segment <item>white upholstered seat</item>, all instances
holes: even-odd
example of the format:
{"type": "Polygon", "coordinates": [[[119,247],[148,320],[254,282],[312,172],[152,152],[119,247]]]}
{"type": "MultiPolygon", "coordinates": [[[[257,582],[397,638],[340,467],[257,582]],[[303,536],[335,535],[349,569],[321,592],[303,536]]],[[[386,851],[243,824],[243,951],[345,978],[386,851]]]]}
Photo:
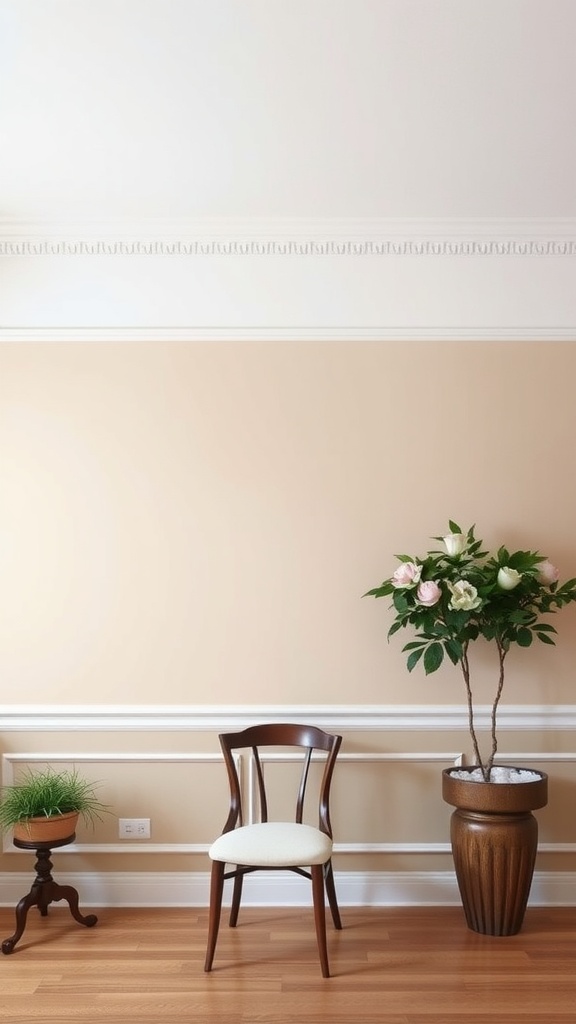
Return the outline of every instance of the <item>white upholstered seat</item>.
{"type": "Polygon", "coordinates": [[[212,844],[209,853],[211,859],[231,864],[269,867],[310,866],[314,864],[323,864],[331,857],[333,844],[331,838],[318,829],[308,825],[289,822],[266,822],[240,827],[222,835],[212,844]]]}

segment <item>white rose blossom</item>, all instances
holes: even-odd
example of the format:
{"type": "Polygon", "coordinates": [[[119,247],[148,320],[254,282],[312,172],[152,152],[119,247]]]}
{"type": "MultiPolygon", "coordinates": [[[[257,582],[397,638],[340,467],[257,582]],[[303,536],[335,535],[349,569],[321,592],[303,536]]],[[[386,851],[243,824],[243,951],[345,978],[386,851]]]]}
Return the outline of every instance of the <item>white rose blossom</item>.
{"type": "Polygon", "coordinates": [[[512,590],[521,582],[522,574],[510,567],[506,566],[499,569],[497,577],[497,581],[500,588],[506,590],[512,590]]]}
{"type": "Polygon", "coordinates": [[[452,596],[449,603],[449,607],[454,610],[463,611],[472,611],[479,607],[482,602],[475,587],[466,580],[458,580],[454,584],[447,580],[446,582],[452,596]]]}
{"type": "Polygon", "coordinates": [[[444,543],[448,556],[456,556],[462,554],[466,548],[467,542],[466,534],[458,533],[451,533],[442,538],[444,543]]]}

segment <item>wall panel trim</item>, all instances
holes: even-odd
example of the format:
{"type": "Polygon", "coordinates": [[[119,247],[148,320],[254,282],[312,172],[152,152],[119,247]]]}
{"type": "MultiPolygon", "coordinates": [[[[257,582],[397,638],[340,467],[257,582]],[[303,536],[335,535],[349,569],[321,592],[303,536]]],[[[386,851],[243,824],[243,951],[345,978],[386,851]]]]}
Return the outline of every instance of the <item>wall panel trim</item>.
{"type": "MultiPolygon", "coordinates": [[[[47,763],[153,763],[158,765],[164,763],[219,763],[223,761],[221,753],[187,752],[82,752],[70,751],[3,753],[1,760],[1,785],[8,786],[14,782],[14,764],[47,763]]],[[[95,853],[129,855],[151,854],[190,855],[207,854],[210,843],[130,841],[123,840],[119,842],[74,842],[59,850],[59,854],[95,853]]],[[[339,763],[393,764],[422,763],[437,763],[445,765],[460,765],[463,760],[462,752],[436,751],[411,751],[394,753],[372,752],[340,753],[339,763]]],[[[402,841],[390,842],[334,842],[335,855],[382,854],[442,854],[451,852],[450,842],[402,841]]],[[[506,763],[576,763],[576,752],[521,752],[499,754],[498,761],[506,763]]],[[[255,820],[255,789],[252,761],[248,758],[248,822],[255,820]]],[[[543,853],[576,853],[576,843],[540,843],[539,850],[543,853]]],[[[263,763],[297,761],[297,756],[287,753],[269,753],[262,756],[263,763]]],[[[13,846],[9,832],[3,834],[2,853],[18,855],[20,851],[13,846]]]]}

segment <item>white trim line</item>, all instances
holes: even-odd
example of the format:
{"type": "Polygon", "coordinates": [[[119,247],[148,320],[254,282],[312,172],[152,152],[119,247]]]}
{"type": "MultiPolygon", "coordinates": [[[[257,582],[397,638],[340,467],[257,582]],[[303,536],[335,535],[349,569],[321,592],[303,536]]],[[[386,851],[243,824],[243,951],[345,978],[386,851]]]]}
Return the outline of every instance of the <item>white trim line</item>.
{"type": "Polygon", "coordinates": [[[367,327],[361,325],[308,327],[298,325],[290,327],[272,325],[248,327],[222,326],[191,326],[177,327],[160,325],[151,327],[130,326],[70,327],[0,327],[0,343],[48,343],[53,342],[94,343],[98,342],[117,343],[152,341],[161,343],[205,341],[218,342],[262,341],[321,342],[404,341],[408,342],[431,341],[475,341],[498,342],[513,341],[534,342],[576,341],[576,325],[565,326],[551,325],[502,326],[496,325],[474,326],[469,324],[420,326],[386,325],[367,327]]]}
{"type": "MultiPolygon", "coordinates": [[[[84,854],[159,855],[207,855],[211,843],[150,843],[144,840],[140,843],[125,841],[121,843],[73,843],[58,850],[58,856],[72,854],[84,854]]],[[[334,855],[372,855],[393,854],[412,855],[451,854],[451,846],[450,842],[395,842],[391,843],[334,843],[334,855]]],[[[571,854],[576,853],[576,843],[538,843],[538,853],[571,854]]],[[[23,852],[12,846],[8,838],[2,851],[6,855],[17,855],[23,852]]]]}
{"type": "MultiPolygon", "coordinates": [[[[467,712],[463,705],[146,705],[34,705],[0,704],[0,732],[72,732],[145,731],[160,732],[183,731],[208,731],[212,732],[237,731],[250,725],[265,722],[300,722],[317,724],[329,731],[415,731],[430,732],[468,730],[467,712]]],[[[576,731],[576,704],[563,705],[508,705],[500,708],[498,718],[500,731],[576,731]]],[[[477,725],[480,730],[488,729],[490,722],[490,706],[482,705],[477,708],[477,725]]]]}

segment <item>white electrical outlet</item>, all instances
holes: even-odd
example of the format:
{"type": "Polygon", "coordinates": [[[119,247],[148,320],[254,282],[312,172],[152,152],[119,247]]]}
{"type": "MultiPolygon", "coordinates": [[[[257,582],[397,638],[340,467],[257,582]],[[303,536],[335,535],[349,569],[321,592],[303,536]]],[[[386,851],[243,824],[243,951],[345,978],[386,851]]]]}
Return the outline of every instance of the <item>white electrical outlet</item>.
{"type": "Polygon", "coordinates": [[[149,818],[119,818],[119,839],[150,839],[151,833],[151,823],[149,818]]]}

